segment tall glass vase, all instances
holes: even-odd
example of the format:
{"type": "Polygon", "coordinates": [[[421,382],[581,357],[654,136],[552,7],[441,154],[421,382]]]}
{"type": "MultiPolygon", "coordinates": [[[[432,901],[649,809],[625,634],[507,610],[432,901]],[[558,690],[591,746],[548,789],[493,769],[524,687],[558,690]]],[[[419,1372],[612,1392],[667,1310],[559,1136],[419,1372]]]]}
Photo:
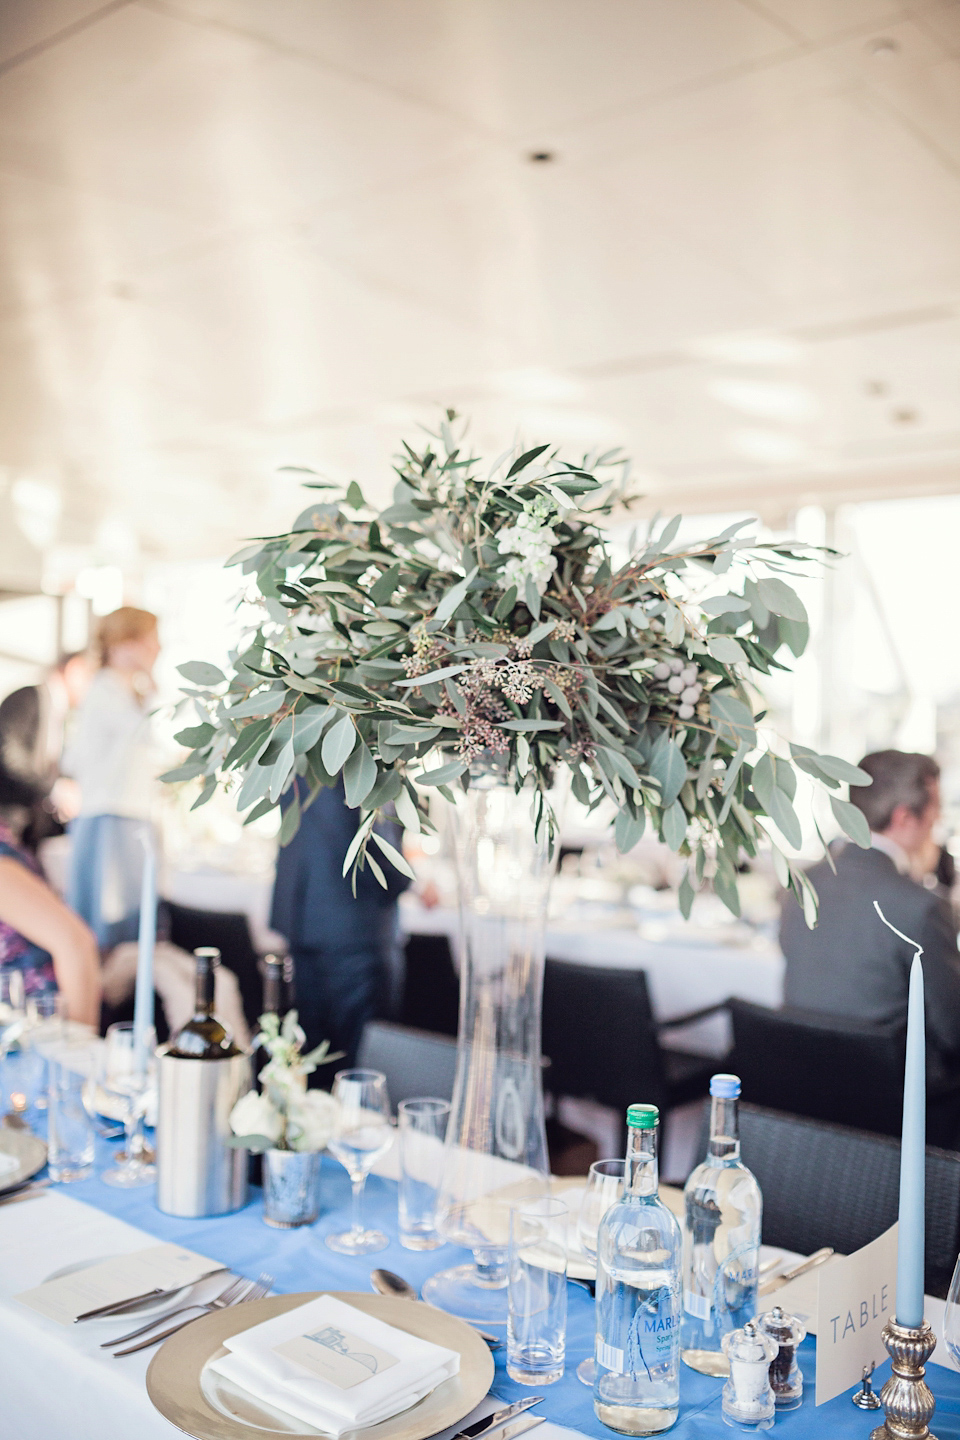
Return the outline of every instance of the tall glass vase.
{"type": "Polygon", "coordinates": [[[437,1225],[444,1238],[472,1249],[475,1262],[438,1273],[422,1287],[425,1300],[475,1322],[505,1322],[509,1205],[526,1194],[544,1193],[549,1178],[541,1071],[541,1011],[547,907],[557,848],[550,845],[546,820],[535,826],[535,790],[525,786],[519,793],[493,776],[484,776],[458,797],[452,814],[460,901],[460,1001],[456,1074],[437,1209],[437,1225]]]}

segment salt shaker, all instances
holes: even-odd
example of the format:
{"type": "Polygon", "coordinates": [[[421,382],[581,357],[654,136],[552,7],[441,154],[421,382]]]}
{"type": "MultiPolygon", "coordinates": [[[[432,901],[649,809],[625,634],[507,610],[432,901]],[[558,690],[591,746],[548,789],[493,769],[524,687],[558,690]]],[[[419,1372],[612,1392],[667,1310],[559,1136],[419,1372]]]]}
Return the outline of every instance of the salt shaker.
{"type": "Polygon", "coordinates": [[[730,1378],[722,1389],[722,1415],[726,1424],[748,1430],[770,1429],[774,1424],[775,1402],[770,1383],[770,1365],[779,1353],[779,1345],[759,1329],[757,1321],[751,1320],[743,1328],[727,1333],[720,1342],[730,1364],[730,1378]]]}
{"type": "Polygon", "coordinates": [[[779,1305],[757,1319],[758,1328],[779,1347],[778,1353],[768,1368],[777,1411],[798,1408],[802,1404],[803,1378],[797,1359],[797,1348],[806,1335],[806,1327],[798,1317],[786,1314],[779,1305]]]}

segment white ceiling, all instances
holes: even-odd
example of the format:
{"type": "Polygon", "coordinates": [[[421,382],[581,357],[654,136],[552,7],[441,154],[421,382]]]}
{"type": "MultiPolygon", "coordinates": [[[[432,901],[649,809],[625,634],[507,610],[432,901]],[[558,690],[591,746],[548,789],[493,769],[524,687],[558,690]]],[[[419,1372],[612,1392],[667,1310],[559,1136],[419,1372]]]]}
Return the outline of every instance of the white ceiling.
{"type": "Polygon", "coordinates": [[[658,506],[716,511],[761,504],[772,517],[798,503],[960,490],[960,4],[933,0],[112,0],[0,0],[0,468],[0,583],[15,584],[36,564],[34,544],[100,563],[224,553],[239,536],[281,524],[300,502],[280,463],[309,463],[386,491],[395,440],[448,403],[473,414],[476,443],[500,451],[518,427],[527,439],[626,445],[658,506]]]}

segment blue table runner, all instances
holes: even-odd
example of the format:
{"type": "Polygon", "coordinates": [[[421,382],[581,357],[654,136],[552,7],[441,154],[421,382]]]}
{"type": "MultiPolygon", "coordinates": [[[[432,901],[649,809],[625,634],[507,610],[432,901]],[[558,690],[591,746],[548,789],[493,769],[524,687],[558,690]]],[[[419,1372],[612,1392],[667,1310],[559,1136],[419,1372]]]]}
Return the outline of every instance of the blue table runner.
{"type": "MultiPolygon", "coordinates": [[[[275,1293],[325,1289],[370,1292],[370,1269],[380,1266],[394,1270],[419,1287],[433,1272],[461,1262],[468,1253],[450,1244],[426,1253],[405,1250],[397,1241],[397,1183],[370,1175],[364,1199],[365,1221],[391,1236],[390,1248],[373,1256],[349,1257],[333,1253],[323,1243],[323,1235],[349,1227],[350,1186],[345,1170],[326,1155],[322,1164],[322,1209],[315,1225],[284,1231],[263,1224],[260,1190],[253,1188],[246,1208],[231,1215],[206,1219],[178,1219],[161,1213],[155,1206],[153,1187],[127,1191],[106,1186],[98,1177],[64,1187],[65,1192],[159,1238],[192,1248],[253,1279],[263,1269],[275,1276],[275,1293]]],[[[545,1401],[538,1409],[547,1419],[601,1440],[610,1440],[614,1433],[595,1419],[591,1392],[575,1378],[578,1362],[593,1351],[593,1301],[583,1287],[568,1285],[568,1322],[566,1372],[562,1380],[544,1388],[545,1401]]],[[[814,1406],[815,1342],[811,1336],[800,1347],[799,1357],[805,1380],[804,1403],[798,1410],[779,1414],[773,1431],[796,1440],[866,1440],[883,1412],[861,1412],[851,1404],[852,1390],[818,1409],[814,1406]]],[[[669,1435],[676,1440],[715,1440],[735,1432],[722,1421],[720,1397],[723,1382],[681,1368],[680,1416],[669,1435]]],[[[939,1440],[960,1440],[960,1373],[930,1365],[926,1374],[937,1401],[934,1431],[939,1440]]],[[[509,1402],[531,1392],[506,1376],[504,1350],[497,1351],[492,1395],[509,1402]]],[[[98,1142],[98,1172],[112,1160],[116,1146],[98,1142]]],[[[889,1361],[875,1375],[878,1390],[889,1373],[889,1361]]]]}

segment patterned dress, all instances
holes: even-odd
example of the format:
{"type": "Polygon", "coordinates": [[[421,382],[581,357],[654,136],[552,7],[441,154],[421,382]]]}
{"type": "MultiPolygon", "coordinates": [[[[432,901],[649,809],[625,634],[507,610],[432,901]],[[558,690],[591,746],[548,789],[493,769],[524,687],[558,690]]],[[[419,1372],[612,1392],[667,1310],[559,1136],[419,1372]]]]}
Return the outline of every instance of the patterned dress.
{"type": "MultiPolygon", "coordinates": [[[[0,972],[20,971],[23,977],[24,989],[27,998],[56,992],[57,988],[52,958],[49,953],[28,940],[0,917],[0,972]]],[[[38,863],[19,845],[12,832],[6,825],[0,823],[0,858],[12,858],[39,876],[41,872],[38,863]]]]}

